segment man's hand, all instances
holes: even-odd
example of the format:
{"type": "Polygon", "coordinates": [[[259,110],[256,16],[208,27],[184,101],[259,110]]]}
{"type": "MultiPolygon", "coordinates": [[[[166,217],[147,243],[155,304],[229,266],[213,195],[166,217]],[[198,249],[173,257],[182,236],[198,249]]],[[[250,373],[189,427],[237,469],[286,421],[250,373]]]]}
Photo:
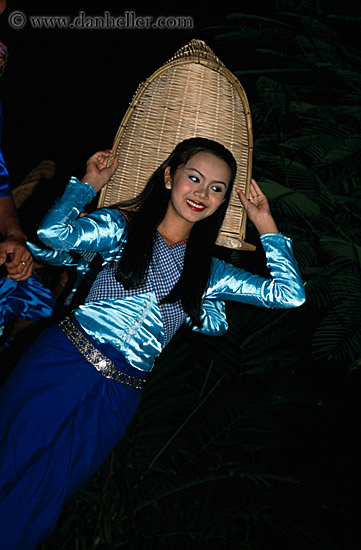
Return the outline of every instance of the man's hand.
{"type": "Polygon", "coordinates": [[[18,281],[23,281],[27,279],[32,275],[33,267],[33,258],[26,246],[25,235],[19,232],[20,233],[8,236],[5,240],[0,243],[0,265],[5,264],[8,272],[8,278],[18,281]]]}
{"type": "Polygon", "coordinates": [[[19,281],[25,280],[31,276],[33,269],[33,259],[29,251],[26,246],[26,237],[22,230],[14,203],[12,197],[0,197],[0,234],[4,238],[0,243],[0,266],[5,264],[7,269],[9,278],[19,281]]]}

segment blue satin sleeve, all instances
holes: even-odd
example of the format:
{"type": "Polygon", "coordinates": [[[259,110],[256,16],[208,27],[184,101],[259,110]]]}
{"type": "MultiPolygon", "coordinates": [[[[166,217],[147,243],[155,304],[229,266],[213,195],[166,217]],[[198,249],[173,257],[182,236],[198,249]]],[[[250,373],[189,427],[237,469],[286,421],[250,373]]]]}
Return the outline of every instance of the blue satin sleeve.
{"type": "MultiPolygon", "coordinates": [[[[224,301],[218,300],[204,299],[201,308],[200,318],[202,325],[202,327],[192,326],[193,331],[208,335],[215,336],[224,335],[228,329],[228,323],[226,318],[225,303],[224,301]]],[[[190,318],[188,316],[185,323],[188,327],[192,325],[190,318]]]]}
{"type": "Polygon", "coordinates": [[[52,249],[65,251],[76,250],[84,250],[96,252],[111,252],[119,249],[119,244],[123,238],[128,223],[123,215],[116,209],[103,208],[83,217],[78,217],[82,210],[95,196],[95,190],[88,184],[79,182],[78,178],[72,177],[69,182],[62,197],[56,202],[43,219],[38,229],[38,235],[41,241],[52,249]]]}
{"type": "Polygon", "coordinates": [[[306,298],[304,287],[296,260],[293,253],[291,239],[279,233],[261,235],[261,242],[265,251],[267,264],[270,271],[270,279],[249,273],[223,261],[216,259],[212,260],[211,273],[208,287],[204,297],[208,299],[237,301],[253,305],[272,308],[291,308],[300,306],[305,302],[306,298]]]}
{"type": "Polygon", "coordinates": [[[49,248],[44,248],[40,247],[34,243],[27,241],[27,247],[33,257],[42,262],[55,266],[78,266],[79,262],[77,259],[73,258],[69,252],[61,250],[56,250],[49,248]]]}
{"type": "Polygon", "coordinates": [[[42,248],[35,244],[27,241],[27,247],[33,256],[35,258],[39,261],[54,266],[59,266],[72,267],[76,268],[77,278],[65,302],[68,303],[78,288],[85,275],[89,270],[89,264],[97,253],[82,253],[77,255],[77,258],[73,257],[69,252],[56,250],[48,248],[42,248]]]}

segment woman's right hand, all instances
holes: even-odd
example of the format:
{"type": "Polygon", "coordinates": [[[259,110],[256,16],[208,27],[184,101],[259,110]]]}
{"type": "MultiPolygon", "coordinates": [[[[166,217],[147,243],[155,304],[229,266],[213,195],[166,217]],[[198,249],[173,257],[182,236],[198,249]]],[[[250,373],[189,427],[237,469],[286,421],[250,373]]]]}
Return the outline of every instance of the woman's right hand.
{"type": "Polygon", "coordinates": [[[109,180],[116,170],[118,165],[118,157],[114,156],[112,163],[107,167],[109,160],[113,155],[113,150],[108,150],[106,151],[99,151],[90,157],[87,162],[85,175],[81,180],[81,182],[90,184],[94,189],[97,192],[108,183],[109,180]]]}

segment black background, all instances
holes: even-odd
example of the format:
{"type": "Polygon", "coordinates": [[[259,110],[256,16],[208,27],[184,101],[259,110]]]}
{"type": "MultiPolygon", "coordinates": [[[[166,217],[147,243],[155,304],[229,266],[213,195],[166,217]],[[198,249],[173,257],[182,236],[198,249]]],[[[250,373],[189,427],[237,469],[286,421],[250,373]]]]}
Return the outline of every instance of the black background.
{"type": "Polygon", "coordinates": [[[0,95],[4,115],[3,152],[11,177],[11,186],[15,188],[36,164],[45,159],[52,159],[57,165],[57,182],[63,186],[71,175],[82,176],[87,158],[96,150],[111,147],[120,122],[139,84],[145,80],[180,48],[194,38],[204,40],[229,69],[252,66],[252,52],[244,52],[241,46],[237,50],[215,37],[217,32],[213,27],[224,24],[226,15],[233,11],[244,11],[241,1],[236,8],[214,5],[201,8],[195,2],[190,9],[184,4],[166,10],[142,7],[114,2],[99,3],[88,7],[84,2],[67,2],[35,3],[10,0],[0,20],[1,27],[0,38],[8,46],[9,52],[7,67],[0,81],[0,95]],[[193,28],[168,30],[152,29],[34,29],[28,17],[36,15],[66,15],[75,18],[81,10],[88,16],[102,15],[108,10],[113,17],[124,16],[125,11],[132,11],[137,16],[189,16],[193,18],[193,28]],[[9,15],[15,11],[23,12],[27,17],[27,23],[22,29],[13,29],[9,23],[9,15]]]}

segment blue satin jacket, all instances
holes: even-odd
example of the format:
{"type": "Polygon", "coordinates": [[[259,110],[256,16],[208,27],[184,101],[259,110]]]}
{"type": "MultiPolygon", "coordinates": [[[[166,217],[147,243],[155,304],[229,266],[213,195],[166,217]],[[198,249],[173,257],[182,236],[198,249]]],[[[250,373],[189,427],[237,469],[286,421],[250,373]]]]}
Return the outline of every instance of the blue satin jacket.
{"type": "MultiPolygon", "coordinates": [[[[266,234],[261,237],[271,275],[269,279],[254,275],[218,259],[212,260],[208,287],[204,295],[202,310],[202,328],[197,330],[210,335],[223,335],[228,329],[224,301],[231,300],[269,308],[292,308],[302,305],[305,300],[304,287],[292,249],[291,240],[281,234],[266,234]]],[[[29,247],[35,256],[54,264],[75,265],[70,251],[83,251],[101,253],[104,267],[120,259],[127,236],[127,220],[117,209],[102,208],[86,216],[78,216],[95,195],[95,191],[90,185],[81,183],[75,178],[71,178],[63,195],[47,214],[38,230],[39,237],[52,251],[41,251],[29,243],[29,247]]],[[[156,358],[164,348],[164,330],[160,309],[153,291],[121,299],[98,300],[79,306],[74,312],[75,317],[87,333],[100,343],[110,343],[121,352],[132,366],[144,371],[150,371],[156,358]]],[[[83,273],[86,268],[86,261],[82,261],[80,268],[83,273]]]]}

